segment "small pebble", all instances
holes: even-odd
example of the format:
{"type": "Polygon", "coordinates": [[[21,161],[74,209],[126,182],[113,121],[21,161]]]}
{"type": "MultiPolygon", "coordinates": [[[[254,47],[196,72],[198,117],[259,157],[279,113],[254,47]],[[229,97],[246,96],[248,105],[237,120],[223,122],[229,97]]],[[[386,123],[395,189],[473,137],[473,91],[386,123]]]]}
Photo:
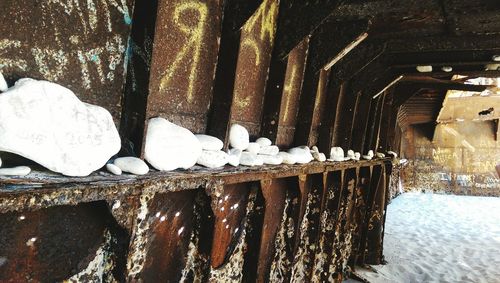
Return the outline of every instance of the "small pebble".
{"type": "Polygon", "coordinates": [[[126,172],[137,175],[143,175],[148,173],[149,172],[149,168],[146,163],[142,160],[138,158],[134,157],[122,157],[115,159],[114,164],[115,165],[120,168],[123,172],[126,172]]]}
{"type": "Polygon", "coordinates": [[[279,165],[283,163],[283,157],[279,155],[258,155],[258,157],[262,158],[264,164],[273,165],[279,165]]]}
{"type": "Polygon", "coordinates": [[[283,160],[282,163],[284,164],[291,165],[296,164],[296,160],[295,156],[287,152],[280,152],[279,151],[278,156],[281,156],[283,160]]]}
{"type": "Polygon", "coordinates": [[[423,65],[421,66],[417,66],[416,68],[418,72],[422,72],[423,73],[428,72],[432,72],[433,69],[432,66],[428,65],[423,65]]]}
{"type": "Polygon", "coordinates": [[[268,146],[272,145],[272,141],[269,139],[265,137],[261,137],[257,139],[256,142],[257,143],[262,146],[268,146]]]}
{"type": "Polygon", "coordinates": [[[227,151],[228,155],[228,163],[232,166],[236,167],[239,166],[240,162],[240,158],[242,153],[242,151],[238,149],[230,149],[227,151]]]}
{"type": "Polygon", "coordinates": [[[246,128],[238,124],[233,124],[230,129],[229,138],[229,140],[231,147],[236,148],[242,150],[246,150],[249,145],[249,134],[246,128]]]}
{"type": "Polygon", "coordinates": [[[246,150],[247,151],[254,154],[258,154],[261,148],[261,145],[258,143],[254,142],[250,142],[246,150]]]}
{"type": "Polygon", "coordinates": [[[376,154],[377,158],[385,158],[385,154],[378,152],[376,154]]]}
{"type": "Polygon", "coordinates": [[[210,168],[217,168],[222,167],[228,163],[229,156],[226,152],[222,151],[215,151],[203,150],[201,156],[197,159],[197,164],[210,168]]]}
{"type": "Polygon", "coordinates": [[[219,139],[215,137],[209,135],[201,134],[196,134],[195,136],[199,141],[201,145],[203,150],[216,151],[220,151],[223,147],[223,142],[219,139]]]}
{"type": "Polygon", "coordinates": [[[326,157],[324,153],[320,153],[313,150],[312,156],[313,154],[314,159],[320,162],[322,162],[326,161],[326,157]]]}
{"type": "Polygon", "coordinates": [[[372,160],[373,156],[369,155],[363,155],[363,157],[362,155],[363,159],[368,160],[372,160]]]}
{"type": "Polygon", "coordinates": [[[279,149],[278,146],[274,145],[269,145],[271,146],[264,146],[260,148],[259,153],[261,155],[277,155],[279,153],[279,149]]]}
{"type": "Polygon", "coordinates": [[[113,164],[109,163],[107,164],[106,165],[106,169],[111,173],[115,175],[120,175],[122,174],[122,170],[117,166],[113,164]]]}
{"type": "Polygon", "coordinates": [[[354,159],[355,161],[359,161],[361,157],[361,156],[360,152],[355,152],[354,155],[354,159]]]}
{"type": "Polygon", "coordinates": [[[24,166],[17,166],[19,167],[5,168],[0,168],[0,176],[23,176],[28,175],[31,171],[30,167],[24,166]]]}
{"type": "Polygon", "coordinates": [[[332,147],[330,153],[330,160],[333,161],[344,161],[344,150],[340,147],[332,147]]]}
{"type": "Polygon", "coordinates": [[[306,146],[300,146],[302,147],[297,147],[289,149],[288,152],[288,153],[293,154],[296,160],[296,163],[303,164],[308,163],[314,159],[310,152],[310,149],[306,146]]]}

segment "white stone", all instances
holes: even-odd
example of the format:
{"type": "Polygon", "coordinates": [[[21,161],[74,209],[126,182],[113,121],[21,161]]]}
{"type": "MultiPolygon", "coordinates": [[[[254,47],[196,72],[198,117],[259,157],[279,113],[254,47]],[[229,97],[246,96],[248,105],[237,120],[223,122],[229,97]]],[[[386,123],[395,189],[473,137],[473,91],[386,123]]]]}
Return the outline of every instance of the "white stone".
{"type": "Polygon", "coordinates": [[[492,58],[493,61],[499,62],[500,60],[500,55],[493,55],[492,58]]]}
{"type": "Polygon", "coordinates": [[[270,145],[272,146],[264,146],[260,148],[259,153],[261,155],[277,155],[279,153],[279,149],[278,146],[274,145],[270,145]]]}
{"type": "Polygon", "coordinates": [[[218,151],[222,149],[223,147],[223,142],[219,139],[215,137],[209,135],[201,134],[195,134],[196,137],[199,141],[203,150],[218,151]]]}
{"type": "Polygon", "coordinates": [[[195,165],[199,157],[202,153],[202,148],[198,139],[189,130],[172,123],[163,118],[153,118],[149,120],[146,137],[144,155],[146,160],[155,168],[161,171],[170,171],[180,168],[187,169],[195,165]]]}
{"type": "MultiPolygon", "coordinates": [[[[241,165],[250,166],[255,166],[259,165],[260,162],[257,155],[249,152],[242,152],[241,155],[240,159],[240,163],[241,165]]],[[[262,162],[263,164],[263,161],[262,162]]]]}
{"type": "Polygon", "coordinates": [[[322,162],[326,161],[326,157],[324,153],[320,153],[313,150],[313,153],[312,154],[314,159],[318,161],[322,162]]]}
{"type": "Polygon", "coordinates": [[[2,159],[0,157],[0,168],[2,165],[2,159]]]}
{"type": "Polygon", "coordinates": [[[347,160],[355,159],[355,153],[354,151],[350,149],[350,150],[347,151],[347,156],[345,157],[349,158],[347,160]]]}
{"type": "Polygon", "coordinates": [[[330,160],[335,161],[344,161],[344,150],[340,147],[332,147],[330,153],[330,160]]]}
{"type": "Polygon", "coordinates": [[[423,73],[428,72],[432,72],[433,69],[432,66],[428,65],[420,65],[422,66],[417,66],[416,68],[418,72],[422,72],[423,73]]]}
{"type": "Polygon", "coordinates": [[[392,151],[387,151],[387,154],[392,156],[393,158],[397,158],[398,156],[398,154],[396,152],[392,151]]]}
{"type": "Polygon", "coordinates": [[[258,157],[262,158],[264,164],[273,165],[278,165],[283,163],[283,157],[277,154],[278,155],[258,155],[258,157]]]}
{"type": "Polygon", "coordinates": [[[374,151],[373,150],[369,150],[367,154],[369,156],[374,157],[374,151]]]}
{"type": "Polygon", "coordinates": [[[247,151],[254,154],[258,154],[261,148],[261,145],[258,143],[254,142],[250,142],[247,148],[246,147],[246,151],[247,151]]]}
{"type": "Polygon", "coordinates": [[[2,73],[0,71],[0,92],[4,92],[8,90],[8,86],[6,81],[2,73]]]}
{"type": "Polygon", "coordinates": [[[488,71],[495,71],[500,69],[500,64],[486,64],[485,66],[485,70],[488,71]]]}
{"type": "Polygon", "coordinates": [[[230,164],[230,165],[235,167],[239,166],[240,162],[240,156],[234,155],[228,155],[228,164],[230,164]]]}
{"type": "Polygon", "coordinates": [[[70,176],[86,176],[104,166],[108,160],[121,149],[121,140],[110,113],[103,108],[81,102],[71,90],[54,83],[29,79],[21,79],[12,87],[0,94],[0,150],[13,153],[34,161],[50,170],[70,176]]]}
{"type": "Polygon", "coordinates": [[[313,146],[311,149],[312,152],[316,152],[319,153],[319,150],[317,146],[313,146]]]}
{"type": "Polygon", "coordinates": [[[293,155],[287,152],[283,152],[283,151],[278,153],[278,156],[281,156],[283,160],[282,162],[283,164],[292,165],[296,163],[296,157],[293,155]]]}
{"type": "Polygon", "coordinates": [[[385,158],[385,154],[378,152],[376,154],[377,159],[378,158],[385,158]]]}
{"type": "Polygon", "coordinates": [[[115,175],[120,175],[122,174],[122,170],[117,166],[113,164],[109,163],[107,164],[106,165],[106,169],[111,173],[115,175]]]}
{"type": "Polygon", "coordinates": [[[249,145],[249,134],[246,128],[238,124],[233,124],[230,129],[229,138],[230,145],[234,148],[235,148],[242,150],[246,150],[249,145]]]}
{"type": "Polygon", "coordinates": [[[450,66],[442,66],[441,70],[445,72],[450,72],[454,69],[450,66]]]}
{"type": "Polygon", "coordinates": [[[137,175],[143,175],[148,173],[149,172],[149,168],[146,163],[142,160],[138,158],[134,157],[121,157],[116,159],[115,159],[113,164],[118,167],[124,172],[126,172],[137,175]]]}
{"type": "Polygon", "coordinates": [[[257,155],[256,157],[256,161],[255,165],[258,166],[264,165],[264,160],[261,155],[257,155]]]}
{"type": "Polygon", "coordinates": [[[272,145],[272,141],[269,139],[265,137],[261,137],[257,139],[256,142],[257,143],[262,146],[268,146],[272,145]]]}
{"type": "Polygon", "coordinates": [[[361,157],[361,156],[360,152],[355,152],[354,155],[354,159],[355,161],[359,161],[361,157]]]}
{"type": "Polygon", "coordinates": [[[372,160],[373,156],[369,155],[363,155],[362,158],[366,160],[372,160]]]}
{"type": "Polygon", "coordinates": [[[289,153],[295,156],[296,163],[303,164],[308,163],[314,159],[310,152],[310,149],[306,146],[302,146],[300,147],[295,147],[288,150],[288,154],[289,153]]]}
{"type": "Polygon", "coordinates": [[[222,167],[228,163],[229,161],[229,156],[226,152],[222,151],[215,151],[203,150],[201,155],[200,156],[197,161],[197,164],[210,168],[215,168],[222,167]]]}
{"type": "Polygon", "coordinates": [[[31,171],[30,167],[24,166],[17,166],[19,167],[5,168],[0,168],[0,176],[23,176],[28,175],[31,171]]]}

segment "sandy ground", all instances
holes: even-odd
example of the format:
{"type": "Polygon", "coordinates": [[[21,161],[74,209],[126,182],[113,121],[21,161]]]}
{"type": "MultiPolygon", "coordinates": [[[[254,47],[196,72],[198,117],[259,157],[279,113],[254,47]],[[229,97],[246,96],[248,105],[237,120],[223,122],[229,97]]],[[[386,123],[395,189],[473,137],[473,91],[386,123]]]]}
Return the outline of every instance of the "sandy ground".
{"type": "MultiPolygon", "coordinates": [[[[414,193],[406,193],[393,200],[388,209],[384,247],[384,253],[387,265],[372,266],[378,273],[357,269],[357,273],[371,282],[482,282],[495,283],[500,282],[500,198],[457,196],[414,193]]],[[[351,279],[347,282],[356,282],[351,279]]]]}

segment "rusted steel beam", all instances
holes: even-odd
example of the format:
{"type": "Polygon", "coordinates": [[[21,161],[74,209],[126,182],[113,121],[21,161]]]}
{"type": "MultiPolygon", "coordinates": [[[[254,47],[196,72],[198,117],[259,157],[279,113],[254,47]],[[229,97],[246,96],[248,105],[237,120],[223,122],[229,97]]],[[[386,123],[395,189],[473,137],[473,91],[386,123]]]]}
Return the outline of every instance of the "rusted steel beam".
{"type": "Polygon", "coordinates": [[[364,245],[361,244],[363,235],[363,232],[366,228],[367,224],[365,221],[366,214],[369,204],[368,200],[370,193],[370,186],[372,167],[360,167],[358,173],[358,178],[356,187],[355,192],[355,198],[356,198],[353,216],[354,229],[352,233],[351,246],[351,254],[348,263],[352,268],[358,263],[360,258],[362,257],[364,245]]]}
{"type": "Polygon", "coordinates": [[[289,53],[284,85],[282,92],[281,102],[279,108],[279,122],[272,126],[272,119],[270,124],[268,119],[263,121],[271,125],[263,128],[262,134],[273,136],[273,132],[276,131],[276,137],[275,141],[278,146],[283,147],[290,147],[293,143],[293,142],[299,107],[299,102],[303,81],[306,64],[309,42],[309,38],[306,38],[289,53]]]}
{"type": "Polygon", "coordinates": [[[226,1],[224,7],[224,13],[220,41],[220,46],[214,80],[213,98],[208,117],[207,133],[226,141],[226,136],[229,124],[236,75],[236,71],[241,38],[241,27],[262,3],[262,0],[243,1],[235,0],[233,1],[226,1]]]}
{"type": "Polygon", "coordinates": [[[299,175],[300,201],[300,212],[297,221],[298,226],[296,237],[293,267],[292,268],[291,281],[298,282],[310,282],[311,278],[311,273],[313,268],[317,242],[318,240],[320,224],[320,213],[323,189],[323,174],[315,174],[313,175],[299,175]]]}
{"type": "Polygon", "coordinates": [[[330,73],[330,78],[326,90],[326,98],[325,109],[318,131],[318,140],[317,145],[320,151],[321,152],[328,153],[333,145],[333,137],[335,132],[335,128],[338,115],[341,111],[339,108],[340,103],[339,102],[342,95],[345,89],[343,83],[333,78],[333,73],[330,73]]]}
{"type": "Polygon", "coordinates": [[[489,88],[496,88],[496,85],[477,85],[467,84],[451,80],[436,79],[431,77],[417,77],[405,76],[405,78],[399,83],[404,84],[412,84],[422,88],[432,89],[437,90],[457,90],[477,92],[481,92],[489,88]]]}
{"type": "Polygon", "coordinates": [[[432,36],[416,38],[412,39],[406,38],[391,39],[390,41],[387,41],[387,50],[391,53],[424,52],[437,52],[450,50],[457,51],[462,51],[460,50],[468,51],[493,50],[498,49],[500,42],[499,36],[491,35],[472,35],[468,36],[432,36]]]}
{"type": "Polygon", "coordinates": [[[300,202],[300,192],[298,178],[294,177],[290,178],[285,178],[286,186],[287,186],[283,213],[280,219],[279,229],[276,235],[274,245],[274,249],[272,257],[272,261],[268,277],[265,282],[271,281],[284,282],[290,282],[292,273],[292,267],[294,263],[296,240],[296,236],[299,230],[300,202]]]}
{"type": "Polygon", "coordinates": [[[312,277],[312,282],[335,282],[335,280],[340,281],[339,277],[334,278],[334,274],[336,271],[335,261],[336,263],[336,248],[334,245],[334,240],[337,236],[335,228],[337,224],[340,207],[340,200],[342,199],[343,177],[344,171],[332,171],[334,172],[324,173],[325,183],[323,194],[320,224],[321,222],[318,246],[318,251],[316,252],[312,277]]]}
{"type": "Polygon", "coordinates": [[[285,58],[293,48],[307,36],[313,32],[334,10],[339,5],[341,1],[337,0],[325,0],[320,2],[316,2],[296,0],[283,0],[280,10],[281,16],[278,23],[278,30],[281,30],[276,39],[276,46],[277,50],[276,54],[281,58],[285,58]]]}
{"type": "Polygon", "coordinates": [[[341,146],[344,150],[348,150],[351,146],[353,120],[356,110],[358,103],[358,99],[362,96],[358,93],[352,93],[350,88],[350,84],[348,84],[345,91],[342,94],[339,102],[339,106],[340,112],[337,117],[333,140],[332,144],[335,146],[341,146]]]}
{"type": "Polygon", "coordinates": [[[312,67],[313,72],[318,72],[322,69],[328,70],[335,64],[343,58],[364,40],[368,37],[368,30],[370,22],[367,20],[359,20],[340,22],[334,18],[328,18],[316,29],[312,35],[310,43],[311,47],[310,49],[311,55],[309,59],[309,63],[312,67]]]}
{"type": "Polygon", "coordinates": [[[118,1],[89,1],[78,0],[70,2],[62,1],[51,1],[35,4],[31,2],[11,1],[1,1],[0,10],[5,12],[0,15],[0,70],[11,84],[21,78],[33,78],[55,82],[69,88],[83,101],[101,106],[110,111],[116,123],[120,121],[125,69],[128,63],[128,57],[132,47],[128,43],[135,1],[130,0],[118,1]]]}
{"type": "Polygon", "coordinates": [[[306,67],[300,100],[299,117],[301,118],[297,120],[296,130],[294,137],[294,144],[301,145],[307,145],[311,146],[317,143],[318,127],[324,113],[325,102],[326,98],[326,87],[328,83],[329,71],[322,70],[315,75],[308,64],[309,67],[306,67]]]}
{"type": "Polygon", "coordinates": [[[219,44],[222,9],[218,1],[200,2],[201,1],[190,2],[183,0],[174,1],[157,1],[139,4],[132,34],[132,58],[127,77],[127,86],[125,108],[124,126],[122,128],[123,135],[134,143],[136,153],[141,152],[144,133],[148,119],[157,116],[161,116],[194,132],[201,133],[206,131],[208,108],[212,99],[212,85],[219,44]],[[196,14],[189,20],[185,17],[196,14]]]}
{"type": "Polygon", "coordinates": [[[369,122],[366,135],[368,139],[365,143],[364,150],[365,153],[371,149],[378,152],[379,147],[379,143],[381,130],[382,116],[384,106],[387,94],[387,92],[380,96],[377,100],[377,106],[375,115],[369,117],[373,117],[373,121],[369,122]]]}
{"type": "Polygon", "coordinates": [[[384,104],[384,110],[380,128],[380,133],[379,135],[380,139],[378,147],[379,150],[386,151],[390,150],[390,146],[394,138],[394,130],[396,126],[398,109],[393,106],[393,95],[395,91],[391,90],[386,98],[386,102],[384,104]]]}
{"type": "MultiPolygon", "coordinates": [[[[196,215],[196,200],[198,193],[204,193],[201,191],[192,190],[176,193],[154,194],[147,205],[143,205],[140,209],[145,215],[143,219],[139,218],[133,235],[135,235],[131,247],[131,251],[128,264],[129,269],[128,280],[133,281],[144,281],[149,282],[160,281],[167,277],[174,281],[186,280],[188,270],[194,267],[189,264],[194,264],[194,258],[188,259],[193,240],[198,246],[201,236],[196,228],[200,226],[213,223],[213,218],[209,215],[196,215]]],[[[190,274],[194,278],[203,278],[203,274],[190,274]]],[[[199,269],[207,271],[209,266],[204,266],[199,269]]],[[[202,237],[210,238],[210,234],[206,234],[202,237]]],[[[197,256],[202,257],[203,253],[197,253],[197,256]]],[[[208,254],[203,255],[207,258],[208,254]]]]}
{"type": "Polygon", "coordinates": [[[361,94],[359,98],[358,104],[355,111],[353,119],[351,144],[350,148],[358,152],[363,152],[363,146],[367,137],[366,136],[366,130],[368,125],[369,117],[370,112],[372,112],[371,108],[375,108],[375,105],[373,105],[373,100],[369,97],[364,96],[361,94]]]}
{"type": "Polygon", "coordinates": [[[343,184],[339,210],[335,228],[335,237],[333,241],[335,255],[332,261],[332,265],[336,268],[332,278],[342,278],[342,274],[349,258],[351,249],[350,240],[354,229],[353,214],[355,203],[355,191],[357,179],[357,168],[350,168],[343,173],[343,184]]]}
{"type": "Polygon", "coordinates": [[[71,206],[59,206],[33,212],[15,212],[0,214],[0,252],[2,260],[2,265],[0,269],[0,282],[24,282],[28,281],[41,282],[48,282],[62,281],[70,278],[75,281],[98,281],[102,278],[107,278],[111,281],[123,281],[125,272],[125,261],[128,239],[127,233],[117,225],[105,202],[94,202],[71,206]],[[104,267],[101,271],[90,263],[98,258],[102,261],[104,267]]]}
{"type": "MultiPolygon", "coordinates": [[[[375,83],[380,76],[380,74],[385,74],[390,71],[389,57],[385,53],[379,56],[366,66],[362,71],[358,72],[355,76],[351,78],[351,88],[353,92],[357,92],[362,91],[369,88],[368,87],[375,83]]],[[[376,93],[371,92],[374,96],[376,93]]]]}
{"type": "Polygon", "coordinates": [[[360,72],[369,65],[380,56],[384,53],[385,49],[385,43],[374,43],[369,40],[365,40],[359,44],[359,45],[331,67],[332,75],[336,78],[341,81],[346,81],[348,80],[360,72]]]}
{"type": "Polygon", "coordinates": [[[366,255],[364,261],[365,264],[383,264],[383,258],[382,252],[383,246],[383,222],[385,218],[385,211],[387,203],[387,188],[386,167],[382,165],[381,170],[380,177],[374,189],[373,199],[369,200],[370,205],[368,212],[368,217],[367,221],[368,229],[366,235],[366,249],[365,247],[366,255]]]}

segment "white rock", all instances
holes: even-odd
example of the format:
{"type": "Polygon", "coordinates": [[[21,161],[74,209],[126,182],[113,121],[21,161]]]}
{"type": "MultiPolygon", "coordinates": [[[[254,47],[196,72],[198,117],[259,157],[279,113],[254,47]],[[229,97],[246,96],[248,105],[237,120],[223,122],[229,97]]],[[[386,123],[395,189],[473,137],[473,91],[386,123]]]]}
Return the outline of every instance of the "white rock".
{"type": "Polygon", "coordinates": [[[420,65],[422,66],[417,66],[416,68],[418,72],[422,72],[423,73],[428,72],[432,72],[433,69],[432,66],[428,65],[420,65]]]}
{"type": "Polygon", "coordinates": [[[500,55],[493,55],[492,58],[493,61],[499,62],[500,60],[500,55]]]}
{"type": "Polygon", "coordinates": [[[355,161],[359,161],[361,157],[361,156],[360,152],[355,152],[354,155],[354,159],[355,161]]]}
{"type": "Polygon", "coordinates": [[[239,166],[240,162],[240,158],[242,153],[242,151],[238,149],[230,149],[227,151],[228,155],[228,163],[231,165],[235,167],[239,166]]]}
{"type": "Polygon", "coordinates": [[[308,163],[314,159],[310,152],[310,149],[306,146],[303,146],[299,147],[295,147],[288,150],[288,153],[294,155],[296,163],[303,164],[308,163]]]}
{"type": "Polygon", "coordinates": [[[249,145],[249,134],[246,128],[238,124],[233,124],[230,129],[229,138],[230,145],[234,148],[235,148],[242,150],[246,150],[249,145]]]}
{"type": "Polygon", "coordinates": [[[0,71],[0,92],[4,92],[8,90],[8,86],[6,81],[2,73],[0,71]]]}
{"type": "Polygon", "coordinates": [[[146,160],[155,168],[161,171],[170,171],[180,168],[187,169],[195,165],[199,157],[202,153],[202,148],[200,142],[189,130],[172,123],[163,118],[153,118],[149,120],[146,137],[144,155],[146,160]]]}
{"type": "Polygon", "coordinates": [[[344,150],[340,147],[332,147],[330,153],[330,160],[335,161],[344,161],[344,150]]]}
{"type": "Polygon", "coordinates": [[[272,146],[264,146],[260,148],[259,153],[261,155],[277,155],[279,153],[279,149],[278,146],[274,145],[270,145],[272,146]]]}
{"type": "Polygon", "coordinates": [[[113,164],[118,167],[124,172],[126,172],[137,175],[143,175],[148,173],[149,172],[149,168],[146,163],[142,160],[138,158],[134,157],[121,157],[116,159],[115,159],[113,164]]]}
{"type": "Polygon", "coordinates": [[[250,166],[256,166],[263,165],[263,158],[255,154],[248,152],[242,152],[240,159],[240,163],[241,165],[250,166]]]}
{"type": "Polygon", "coordinates": [[[392,151],[387,151],[387,154],[392,156],[393,158],[397,158],[398,156],[398,154],[396,152],[392,151]]]}
{"type": "Polygon", "coordinates": [[[122,170],[117,166],[113,164],[109,163],[107,164],[106,165],[106,169],[111,173],[115,175],[120,175],[122,174],[122,170]]]}
{"type": "Polygon", "coordinates": [[[454,69],[450,66],[442,66],[441,70],[445,72],[450,72],[454,69]]]}
{"type": "Polygon", "coordinates": [[[221,167],[227,164],[229,160],[229,156],[226,152],[222,151],[215,151],[203,150],[201,155],[200,156],[197,161],[197,164],[210,168],[216,168],[221,167]]]}
{"type": "Polygon", "coordinates": [[[272,141],[269,139],[265,137],[261,137],[257,139],[256,142],[257,143],[262,146],[268,146],[272,145],[272,141]]]}
{"type": "Polygon", "coordinates": [[[196,137],[199,141],[203,150],[218,151],[222,149],[223,147],[223,142],[219,139],[215,137],[209,135],[201,134],[195,134],[196,137]]]}
{"type": "Polygon", "coordinates": [[[110,113],[103,108],[81,102],[70,90],[54,83],[29,79],[21,79],[12,87],[0,94],[0,151],[11,152],[32,160],[49,169],[70,176],[86,176],[104,166],[111,156],[115,155],[121,148],[120,138],[110,113]]]}
{"type": "Polygon", "coordinates": [[[246,147],[246,151],[250,152],[254,154],[258,154],[261,148],[261,145],[258,143],[254,142],[250,142],[247,148],[246,147]]]}
{"type": "Polygon", "coordinates": [[[345,157],[349,158],[347,160],[355,159],[355,153],[354,151],[350,149],[350,150],[347,151],[347,156],[345,157]]]}
{"type": "Polygon", "coordinates": [[[19,167],[7,168],[0,168],[0,176],[23,176],[28,175],[31,171],[30,167],[24,166],[17,166],[19,167]]]}
{"type": "Polygon", "coordinates": [[[258,155],[258,157],[262,158],[264,164],[274,165],[278,165],[283,163],[283,157],[277,154],[278,155],[258,155]]]}
{"type": "Polygon", "coordinates": [[[324,153],[320,153],[313,150],[313,153],[312,154],[314,159],[318,161],[322,162],[326,161],[326,157],[324,153]]]}
{"type": "Polygon", "coordinates": [[[0,157],[0,168],[2,165],[2,159],[0,157]]]}
{"type": "Polygon", "coordinates": [[[378,152],[376,154],[377,158],[385,158],[385,154],[378,152]]]}
{"type": "Polygon", "coordinates": [[[373,150],[369,150],[367,154],[369,156],[374,157],[374,151],[373,150]]]}
{"type": "Polygon", "coordinates": [[[317,146],[313,146],[311,149],[311,151],[319,153],[319,150],[317,146]]]}
{"type": "Polygon", "coordinates": [[[495,71],[500,69],[500,64],[486,64],[485,66],[485,70],[488,71],[495,71]]]}
{"type": "Polygon", "coordinates": [[[363,155],[362,158],[366,160],[372,160],[373,156],[369,155],[363,155]]]}
{"type": "Polygon", "coordinates": [[[293,155],[287,152],[283,152],[283,151],[278,153],[278,156],[281,156],[283,160],[282,163],[285,164],[292,165],[296,163],[296,157],[293,155]]]}

